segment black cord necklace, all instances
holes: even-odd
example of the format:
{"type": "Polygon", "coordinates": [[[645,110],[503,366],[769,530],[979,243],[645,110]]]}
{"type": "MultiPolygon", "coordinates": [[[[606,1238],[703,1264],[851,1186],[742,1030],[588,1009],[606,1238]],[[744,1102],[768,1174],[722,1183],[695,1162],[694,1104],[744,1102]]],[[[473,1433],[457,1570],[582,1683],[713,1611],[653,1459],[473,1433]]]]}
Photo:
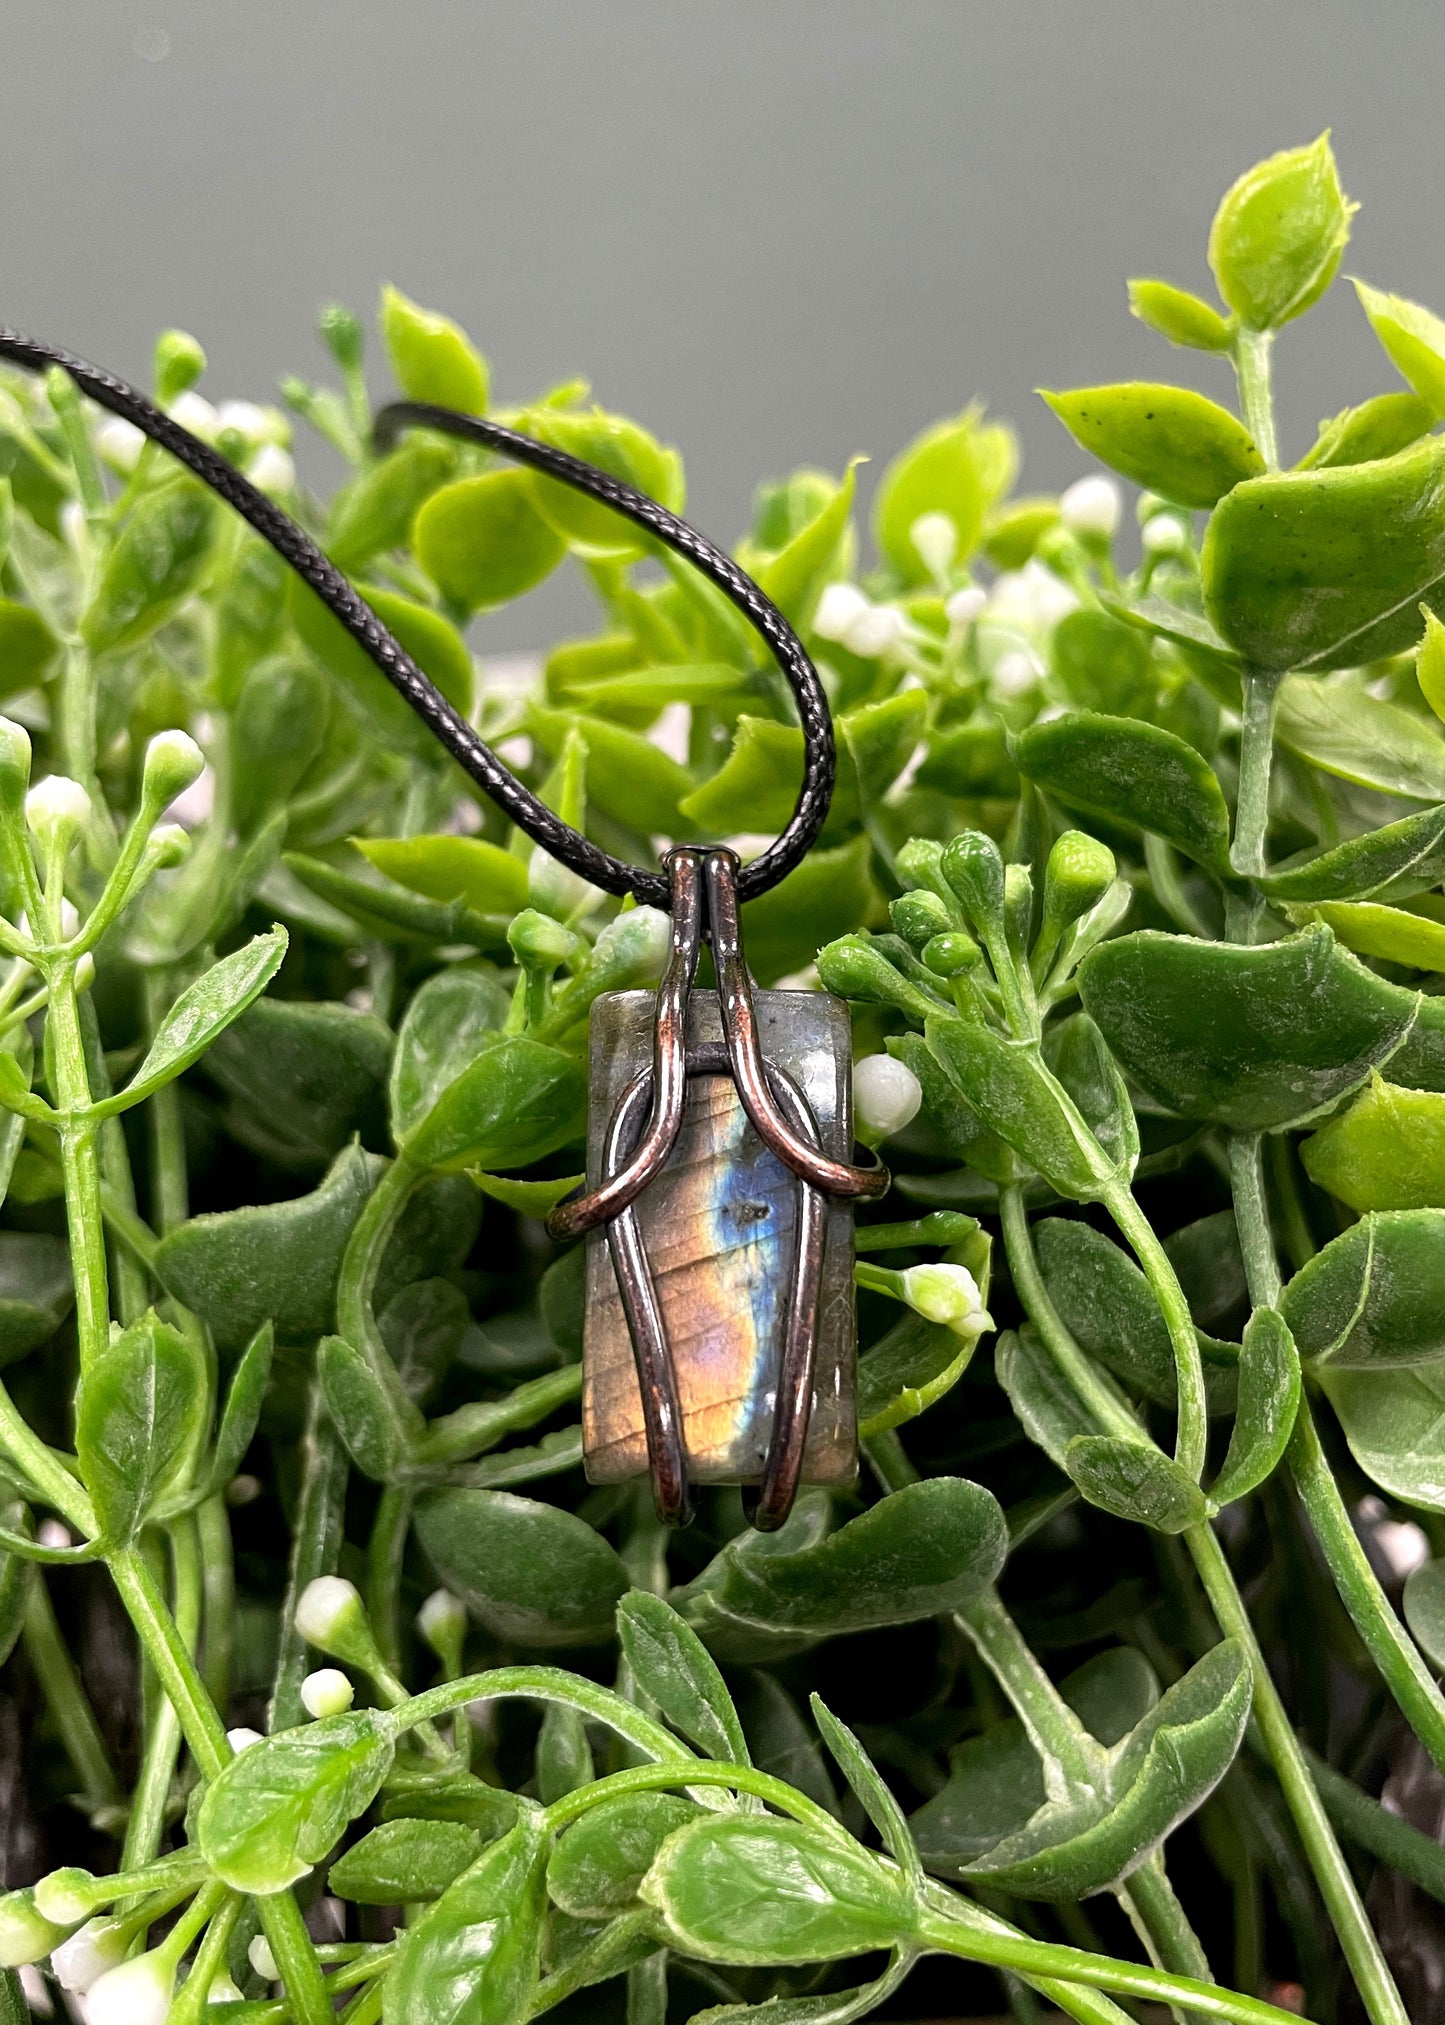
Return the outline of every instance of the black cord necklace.
{"type": "Polygon", "coordinates": [[[757,1525],[780,1526],[802,1481],[847,1482],[856,1471],[851,1200],[883,1193],[889,1178],[880,1164],[853,1165],[847,1009],[822,993],[756,992],[744,961],[738,906],[775,886],[806,854],[826,820],[837,764],[829,710],[816,670],[792,627],[752,580],[715,544],[646,494],[577,458],[492,421],[424,403],[398,402],[376,416],[375,443],[383,451],[409,426],[450,434],[527,465],[613,508],[688,561],[738,608],[771,649],[793,693],[804,735],[804,776],[793,815],[777,839],[744,868],[729,849],[679,845],[656,872],[617,860],[545,808],[441,694],[317,545],[233,465],[127,383],[63,350],[0,327],[0,358],[35,372],[59,365],[86,396],[142,431],[233,507],[306,582],[473,780],[544,850],[602,890],[671,911],[672,953],[658,993],[607,993],[593,1003],[588,1188],[554,1209],[548,1227],[558,1239],[589,1234],[584,1434],[589,1476],[599,1482],[650,1470],[659,1516],[675,1525],[689,1517],[694,1481],[742,1482],[757,1525]],[[703,937],[713,944],[717,992],[693,992],[703,937]]]}

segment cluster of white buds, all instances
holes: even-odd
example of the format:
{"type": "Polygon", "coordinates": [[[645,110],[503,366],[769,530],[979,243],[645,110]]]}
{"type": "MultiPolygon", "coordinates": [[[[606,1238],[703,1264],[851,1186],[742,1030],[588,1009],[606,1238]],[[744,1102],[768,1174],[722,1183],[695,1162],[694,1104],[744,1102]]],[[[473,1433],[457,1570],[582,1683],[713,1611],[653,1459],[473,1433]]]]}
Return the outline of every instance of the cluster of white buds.
{"type": "Polygon", "coordinates": [[[900,607],[889,603],[875,603],[856,585],[840,582],[827,586],[819,601],[812,628],[820,638],[836,642],[861,658],[876,660],[900,647],[908,632],[908,619],[900,607]]]}
{"type": "Polygon", "coordinates": [[[902,1297],[908,1306],[927,1319],[973,1340],[994,1327],[993,1320],[985,1308],[974,1275],[966,1268],[957,1264],[935,1263],[918,1265],[904,1270],[900,1275],[902,1297]]]}
{"type": "Polygon", "coordinates": [[[1032,558],[1019,569],[1001,572],[990,590],[986,616],[991,623],[1016,627],[1034,634],[1051,633],[1061,620],[1078,607],[1079,599],[1076,593],[1037,558],[1032,558]]]}

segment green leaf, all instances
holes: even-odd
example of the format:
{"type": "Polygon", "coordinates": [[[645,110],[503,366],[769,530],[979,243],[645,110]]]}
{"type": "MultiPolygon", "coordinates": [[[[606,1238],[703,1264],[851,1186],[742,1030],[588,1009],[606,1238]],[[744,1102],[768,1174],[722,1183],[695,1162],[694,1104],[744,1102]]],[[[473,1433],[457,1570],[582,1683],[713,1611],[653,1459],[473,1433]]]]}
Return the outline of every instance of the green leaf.
{"type": "MultiPolygon", "coordinates": [[[[1145,1276],[1117,1245],[1083,1221],[1051,1217],[1034,1225],[1033,1238],[1049,1297],[1080,1346],[1134,1392],[1150,1402],[1172,1408],[1177,1402],[1176,1367],[1166,1322],[1145,1276]]],[[[1200,1332],[1208,1402],[1213,1412],[1228,1411],[1234,1406],[1238,1354],[1236,1346],[1219,1343],[1200,1332]]]]}
{"type": "Polygon", "coordinates": [[[1036,1045],[1008,1039],[983,1025],[941,1016],[928,1019],[925,1031],[926,1042],[984,1126],[1010,1147],[1060,1193],[1078,1201],[1099,1200],[1128,1173],[1103,1150],[1069,1093],[1046,1066],[1036,1045]]]}
{"type": "Polygon", "coordinates": [[[382,289],[380,308],[381,329],[397,384],[408,398],[479,414],[486,412],[489,390],[488,366],[459,326],[439,313],[424,309],[390,285],[382,289]]]}
{"type": "Polygon", "coordinates": [[[206,487],[188,478],[179,478],[146,493],[125,521],[104,559],[100,576],[80,624],[85,643],[94,655],[136,646],[169,619],[198,586],[210,559],[212,541],[220,509],[217,499],[206,487]]]}
{"type": "Polygon", "coordinates": [[[902,1810],[854,1732],[833,1715],[816,1692],[810,1698],[810,1707],[819,1729],[848,1784],[901,1871],[919,1888],[924,1881],[918,1854],[902,1810]]]}
{"type": "Polygon", "coordinates": [[[474,1862],[482,1850],[479,1831],[456,1822],[404,1819],[383,1823],[356,1842],[328,1871],[327,1888],[332,1895],[356,1903],[382,1906],[427,1902],[438,1899],[453,1881],[474,1862]]]}
{"type": "Polygon", "coordinates": [[[1247,429],[1223,407],[1188,389],[1137,381],[1057,392],[1041,390],[1043,397],[1081,446],[1127,478],[1186,508],[1210,508],[1234,487],[1264,472],[1264,461],[1247,429]]]}
{"type": "MultiPolygon", "coordinates": [[[[1025,1433],[1061,1471],[1066,1469],[1066,1459],[1073,1440],[1105,1432],[1098,1419],[1060,1370],[1031,1325],[1026,1323],[1016,1332],[1008,1331],[1000,1336],[995,1353],[996,1374],[1025,1433]]],[[[1127,1408],[1127,1403],[1115,1387],[1119,1403],[1127,1408]]],[[[1141,1441],[1145,1438],[1141,1423],[1141,1441]]]]}
{"type": "Polygon", "coordinates": [[[275,1346],[274,1327],[268,1322],[259,1329],[243,1353],[232,1376],[221,1415],[210,1464],[208,1481],[214,1489],[223,1491],[236,1474],[255,1435],[270,1378],[275,1346]]]}
{"type": "Polygon", "coordinates": [[[217,1877],[237,1891],[266,1897],[286,1889],[329,1853],[347,1825],[371,1803],[389,1770],[395,1749],[387,1717],[376,1710],[354,1710],[263,1738],[232,1759],[206,1788],[195,1821],[195,1843],[217,1877]]]}
{"type": "Polygon", "coordinates": [[[160,1241],[154,1267],[164,1288],[208,1323],[221,1353],[239,1353],[268,1320],[281,1342],[309,1342],[334,1327],[336,1280],[342,1254],[381,1165],[353,1145],[341,1153],[315,1191],[294,1200],[196,1216],[160,1241]]]}
{"type": "Polygon", "coordinates": [[[1064,1452],[1064,1466],[1087,1500],[1120,1518],[1170,1533],[1179,1533],[1203,1521],[1209,1510],[1203,1493],[1186,1471],[1141,1435],[1139,1441],[1108,1435],[1082,1435],[1072,1438],[1064,1452]]]}
{"type": "Polygon", "coordinates": [[[285,597],[290,570],[268,543],[248,530],[238,530],[239,537],[229,565],[220,576],[211,596],[214,628],[213,668],[217,699],[226,709],[233,707],[249,670],[276,646],[286,612],[285,597]]]}
{"type": "Polygon", "coordinates": [[[680,1795],[657,1792],[627,1796],[599,1804],[568,1828],[558,1841],[548,1864],[547,1889],[552,1902],[573,1918],[589,1920],[609,1919],[636,1906],[640,1888],[663,1843],[674,1832],[700,1816],[700,1807],[680,1795]]]}
{"type": "Polygon", "coordinates": [[[700,786],[686,793],[678,808],[686,823],[714,834],[728,834],[744,830],[765,831],[782,829],[796,804],[802,776],[804,735],[797,727],[745,714],[739,717],[731,751],[720,769],[700,786]]]}
{"type": "Polygon", "coordinates": [[[1333,1118],[1301,1146],[1301,1156],[1311,1180],[1359,1212],[1445,1207],[1445,1094],[1398,1088],[1375,1075],[1350,1108],[1333,1118]]]}
{"type": "MultiPolygon", "coordinates": [[[[389,943],[469,944],[480,949],[506,951],[505,920],[472,914],[459,903],[444,905],[411,893],[395,883],[361,870],[354,874],[329,862],[299,853],[283,853],[282,864],[291,881],[289,897],[307,901],[307,911],[293,910],[293,917],[309,929],[314,923],[307,896],[314,893],[323,903],[321,933],[328,939],[358,943],[367,938],[389,943]],[[348,935],[342,916],[349,916],[359,932],[348,935]]],[[[285,911],[285,898],[277,892],[278,911],[285,911]]]]}
{"type": "Polygon", "coordinates": [[[1368,788],[1421,801],[1438,802],[1445,793],[1445,735],[1413,712],[1371,696],[1354,680],[1326,684],[1290,676],[1281,684],[1276,715],[1277,742],[1324,771],[1368,788]]]}
{"type": "Polygon", "coordinates": [[[0,1369],[49,1341],[72,1308],[74,1297],[69,1248],[64,1240],[41,1232],[0,1231],[0,1369]]]}
{"type": "Polygon", "coordinates": [[[0,700],[32,686],[43,677],[59,648],[59,642],[39,614],[30,607],[7,599],[0,599],[0,700]]]}
{"type": "Polygon", "coordinates": [[[419,509],[453,475],[458,455],[450,441],[416,431],[388,454],[368,466],[334,496],[328,520],[325,546],[332,559],[347,572],[360,570],[379,553],[406,545],[419,509]]]}
{"type": "Polygon", "coordinates": [[[930,582],[931,573],[912,541],[912,526],[927,513],[942,513],[953,523],[957,538],[954,561],[962,564],[977,548],[988,509],[1009,490],[1017,463],[1017,447],[1011,431],[998,425],[983,425],[979,411],[971,408],[954,419],[938,423],[914,440],[884,471],[874,500],[872,523],[877,547],[906,586],[930,582]]]}
{"type": "Polygon", "coordinates": [[[355,838],[355,847],[384,875],[412,891],[444,903],[457,901],[478,914],[513,914],[528,904],[527,867],[512,853],[481,838],[447,835],[429,835],[389,839],[355,838]]]}
{"type": "Polygon", "coordinates": [[[1445,414],[1445,322],[1427,309],[1403,297],[1376,290],[1356,279],[1353,284],[1361,305],[1385,353],[1436,420],[1445,414]]]}
{"type": "Polygon", "coordinates": [[[1139,1130],[1128,1088],[1092,1019],[1080,1011],[1051,1027],[1046,1033],[1042,1049],[1045,1064],[1068,1095],[1118,1172],[1132,1177],[1140,1156],[1139,1130]]]}
{"type": "Polygon", "coordinates": [[[528,712],[528,726],[543,748],[554,757],[562,755],[569,732],[579,732],[585,743],[588,760],[588,802],[635,835],[679,835],[686,827],[680,816],[680,805],[693,786],[687,770],[644,736],[603,719],[533,705],[528,712]]]}
{"type": "Polygon", "coordinates": [[[487,967],[452,966],[433,975],[414,994],[398,1034],[389,1087],[391,1128],[399,1143],[426,1120],[443,1094],[465,1074],[482,1050],[494,1044],[505,1024],[511,1000],[497,975],[487,967]]]}
{"type": "Polygon", "coordinates": [[[642,1899],[655,1910],[669,1943],[691,1957],[739,1965],[770,1966],[838,1959],[890,1946],[912,1931],[917,1914],[898,1876],[849,1839],[826,1837],[821,1831],[772,1817],[711,1814],[678,1830],[664,1844],[642,1885],[642,1899]]]}
{"type": "Polygon", "coordinates": [[[934,730],[929,739],[928,752],[914,777],[917,786],[960,798],[984,796],[1011,798],[1018,794],[1018,774],[1008,750],[1004,727],[997,719],[986,719],[959,726],[934,730]]]}
{"type": "Polygon", "coordinates": [[[661,1598],[636,1589],[622,1599],[616,1615],[621,1648],[637,1683],[667,1721],[708,1756],[737,1764],[750,1763],[748,1749],[732,1698],[715,1663],[690,1625],[661,1598]]]}
{"type": "Polygon", "coordinates": [[[91,1495],[105,1540],[117,1547],[126,1544],[140,1529],[151,1511],[187,1479],[205,1435],[209,1409],[209,1391],[204,1363],[196,1346],[152,1313],[122,1332],[85,1370],[79,1389],[76,1412],[76,1444],[83,1478],[91,1495]]]}
{"type": "Polygon", "coordinates": [[[411,539],[416,558],[449,603],[470,612],[494,608],[526,594],[551,573],[567,554],[565,541],[537,510],[533,481],[525,471],[508,469],[458,479],[433,492],[417,513],[411,539]]]}
{"type": "Polygon", "coordinates": [[[1001,570],[1021,569],[1035,554],[1044,536],[1060,523],[1058,499],[1046,496],[1025,496],[1010,501],[986,515],[981,551],[1001,570]]]}
{"type": "Polygon", "coordinates": [[[1135,317],[1176,345],[1194,349],[1218,352],[1228,350],[1233,338],[1229,324],[1211,305],[1189,292],[1161,280],[1141,278],[1128,282],[1130,310],[1135,317]]]}
{"type": "MultiPolygon", "coordinates": [[[[587,412],[532,409],[523,424],[538,439],[579,458],[628,483],[674,512],[681,512],[686,500],[682,461],[677,451],[663,446],[636,423],[595,408],[587,412]]],[[[535,503],[543,518],[576,553],[590,560],[629,559],[649,553],[650,537],[613,510],[557,481],[534,473],[529,476],[535,503]]]]}
{"type": "MultiPolygon", "coordinates": [[[[301,641],[331,675],[341,691],[386,738],[396,741],[406,753],[434,758],[437,749],[430,731],[340,622],[300,578],[293,576],[287,586],[287,607],[301,641]]],[[[467,717],[472,707],[475,675],[471,654],[460,634],[441,614],[413,599],[375,585],[359,583],[358,590],[379,619],[460,714],[467,717]]]]}
{"type": "Polygon", "coordinates": [[[1054,673],[1071,702],[1080,709],[1115,713],[1133,720],[1144,714],[1151,704],[1155,685],[1154,655],[1144,630],[1108,611],[1084,607],[1066,614],[1055,629],[1049,646],[1054,673]]]}
{"type": "Polygon", "coordinates": [[[1211,1501],[1220,1508],[1254,1489],[1271,1474],[1283,1455],[1293,1429],[1301,1395],[1300,1360],[1287,1322],[1275,1309],[1256,1308],[1245,1328],[1239,1359],[1238,1403],[1235,1424],[1223,1466],[1210,1491],[1211,1501]]]}
{"type": "Polygon", "coordinates": [[[814,850],[774,888],[743,906],[741,920],[749,966],[760,985],[770,985],[810,962],[826,942],[874,915],[879,902],[871,871],[872,849],[868,836],[862,835],[832,850],[814,850]]]}
{"type": "Polygon", "coordinates": [[[1445,1563],[1433,1559],[1412,1572],[1405,1582],[1402,1600],[1403,1612],[1411,1632],[1437,1671],[1445,1668],[1445,1596],[1445,1563]]]}
{"type": "Polygon", "coordinates": [[[1333,469],[1271,474],[1240,485],[1219,505],[1206,534],[1202,563],[1207,611],[1220,633],[1244,658],[1264,668],[1323,670],[1360,665],[1414,646],[1419,630],[1418,604],[1445,605],[1445,440],[1432,438],[1385,460],[1333,469]]]}
{"type": "Polygon", "coordinates": [[[965,1874],[1022,1895],[1050,1900],[1073,1900],[1119,1884],[1134,1871],[1183,1819],[1195,1811],[1215,1788],[1237,1755],[1250,1707],[1252,1682],[1247,1656],[1237,1641],[1218,1644],[1165,1694],[1109,1754],[1105,1796],[1045,1803],[1027,1824],[965,1867],[965,1874]]]}
{"type": "Polygon", "coordinates": [[[385,1145],[385,1083],[393,1045],[391,1030],[373,1014],[345,1004],[262,997],[217,1039],[205,1057],[205,1071],[226,1095],[226,1130],[245,1147],[284,1167],[308,1167],[328,1163],[357,1133],[371,1146],[385,1145]]]}
{"type": "Polygon", "coordinates": [[[1222,297],[1246,325],[1261,330],[1276,328],[1307,310],[1328,287],[1338,269],[1355,207],[1344,198],[1327,132],[1306,147],[1279,152],[1249,169],[1229,190],[1217,210],[1209,238],[1209,261],[1222,297]]]}
{"type": "Polygon", "coordinates": [[[623,1565],[609,1544],[573,1513],[499,1491],[460,1489],[425,1495],[417,1505],[417,1536],[443,1582],[466,1602],[471,1613],[501,1639],[530,1647],[597,1644],[611,1637],[616,1605],[629,1586],[623,1565]]]}
{"type": "Polygon", "coordinates": [[[331,698],[325,680],[313,663],[296,655],[276,655],[257,664],[244,678],[231,720],[231,816],[241,836],[254,836],[278,808],[283,808],[323,747],[331,698]]]}
{"type": "Polygon", "coordinates": [[[1423,1209],[1368,1214],[1325,1246],[1296,1273],[1285,1288],[1280,1306],[1303,1359],[1334,1369],[1368,1369],[1428,1362],[1445,1356],[1445,1210],[1423,1209]]]}
{"type": "Polygon", "coordinates": [[[857,1404],[860,1437],[865,1440],[914,1419],[950,1391],[966,1372],[978,1343],[960,1335],[955,1331],[910,1313],[899,1320],[882,1339],[859,1358],[857,1404]]]}
{"type": "Polygon", "coordinates": [[[1373,461],[1398,454],[1430,430],[1434,418],[1430,406],[1411,392],[1379,395],[1354,408],[1348,408],[1320,425],[1320,434],[1310,451],[1299,462],[1298,469],[1319,469],[1373,461]]]}
{"type": "Polygon", "coordinates": [[[1026,729],[1014,743],[1014,759],[1022,773],[1065,802],[1120,820],[1159,836],[1218,875],[1229,877],[1229,813],[1216,773],[1190,744],[1157,726],[1125,718],[1080,712],[1026,729]]]}
{"type": "Polygon", "coordinates": [[[1364,1473],[1389,1495],[1432,1510],[1445,1510],[1445,1364],[1437,1362],[1405,1368],[1340,1369],[1324,1366],[1318,1374],[1341,1425],[1352,1454],[1364,1473]]]}
{"type": "Polygon", "coordinates": [[[750,1542],[727,1547],[701,1578],[678,1596],[685,1613],[707,1633],[711,1628],[708,1604],[732,1618],[810,1636],[826,1636],[911,1621],[965,1605],[996,1577],[1005,1553],[1005,1523],[991,1493],[961,1478],[938,1477],[905,1487],[816,1543],[796,1547],[784,1534],[774,1535],[767,1551],[750,1542]]]}
{"type": "Polygon", "coordinates": [[[1309,907],[1310,915],[1328,925],[1340,943],[1356,953],[1411,968],[1433,971],[1445,970],[1445,924],[1392,906],[1375,903],[1326,902],[1309,907]]]}
{"type": "Polygon", "coordinates": [[[395,1479],[423,1425],[419,1412],[407,1400],[398,1383],[387,1384],[372,1359],[339,1337],[327,1335],[318,1346],[318,1373],[331,1422],[356,1466],[372,1481],[385,1484],[395,1479]]]}
{"type": "Polygon", "coordinates": [[[582,1064],[555,1048],[521,1035],[499,1036],[441,1095],[429,1112],[400,1141],[408,1160],[418,1166],[454,1172],[474,1167],[485,1170],[523,1167],[559,1148],[579,1143],[585,1132],[586,1073],[582,1064]]]}
{"type": "Polygon", "coordinates": [[[146,1099],[188,1069],[204,1054],[216,1038],[260,996],[284,959],[289,941],[286,931],[278,926],[216,963],[182,993],[162,1019],[147,1054],[128,1085],[114,1097],[98,1101],[92,1115],[107,1117],[146,1099]]]}
{"type": "Polygon", "coordinates": [[[1332,847],[1277,866],[1257,881],[1269,898],[1285,902],[1318,902],[1338,900],[1406,899],[1439,885],[1445,877],[1445,807],[1443,803],[1332,847]]]}
{"type": "Polygon", "coordinates": [[[1328,928],[1317,925],[1273,944],[1247,948],[1145,930],[1101,945],[1086,958],[1079,972],[1083,1003],[1127,1074],[1160,1103],[1185,1117],[1221,1123],[1241,1131],[1269,1130],[1313,1117],[1359,1086],[1401,1044],[1415,1018],[1415,997],[1383,982],[1337,948],[1328,928]]]}
{"type": "Polygon", "coordinates": [[[821,592],[840,560],[847,541],[854,496],[856,466],[862,459],[851,460],[842,481],[818,507],[816,513],[755,571],[759,587],[797,628],[809,626],[821,592]]]}

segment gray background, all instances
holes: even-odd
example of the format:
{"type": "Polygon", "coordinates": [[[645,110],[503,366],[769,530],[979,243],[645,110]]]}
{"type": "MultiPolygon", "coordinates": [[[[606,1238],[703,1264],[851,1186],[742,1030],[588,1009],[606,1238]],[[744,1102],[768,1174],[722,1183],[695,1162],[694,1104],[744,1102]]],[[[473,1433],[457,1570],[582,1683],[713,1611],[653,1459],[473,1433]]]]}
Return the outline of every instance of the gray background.
{"type": "MultiPolygon", "coordinates": [[[[369,311],[383,279],[462,320],[491,358],[498,395],[517,399],[573,372],[685,451],[693,517],[723,539],[742,529],[754,483],[804,461],[836,470],[853,450],[883,461],[916,429],[978,395],[1022,430],[1026,487],[1061,484],[1085,464],[1031,389],[1133,375],[1182,376],[1223,394],[1228,368],[1170,350],[1126,315],[1124,277],[1154,273],[1203,288],[1208,219],[1227,182],[1262,154],[1333,127],[1347,190],[1363,203],[1347,267],[1444,310],[1440,81],[1445,72],[1445,11],[1433,0],[491,0],[0,0],[0,317],[138,376],[160,325],[189,327],[210,351],[207,392],[266,398],[282,370],[325,371],[310,325],[319,304],[337,297],[369,311]]],[[[1348,290],[1339,292],[1280,345],[1283,452],[1299,455],[1319,417],[1394,382],[1348,290]]],[[[586,608],[579,592],[554,589],[483,625],[481,646],[537,644],[586,608]]],[[[303,467],[320,484],[336,475],[318,452],[303,467]]]]}

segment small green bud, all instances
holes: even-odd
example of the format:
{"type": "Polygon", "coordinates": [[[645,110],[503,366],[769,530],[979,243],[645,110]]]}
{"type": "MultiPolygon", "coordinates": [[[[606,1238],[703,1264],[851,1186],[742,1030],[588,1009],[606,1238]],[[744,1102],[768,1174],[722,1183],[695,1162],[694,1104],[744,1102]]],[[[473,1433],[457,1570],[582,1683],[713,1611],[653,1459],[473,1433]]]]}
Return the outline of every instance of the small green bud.
{"type": "Polygon", "coordinates": [[[80,1867],[70,1866],[53,1871],[38,1881],[34,1888],[34,1906],[42,1917],[59,1926],[73,1926],[89,1917],[99,1902],[95,1893],[96,1880],[93,1873],[80,1867]]]}
{"type": "Polygon", "coordinates": [[[319,335],[344,372],[358,372],[363,364],[365,336],[363,326],[358,316],[343,304],[331,304],[322,309],[318,324],[319,335]]]}
{"type": "Polygon", "coordinates": [[[1026,950],[1031,922],[1033,899],[1032,875],[1028,866],[1022,863],[1011,863],[1006,867],[1004,902],[1010,944],[1018,951],[1026,950]]]}
{"type": "Polygon", "coordinates": [[[204,769],[206,759],[197,743],[183,730],[171,729],[152,738],[146,749],[142,781],[142,800],[147,810],[159,813],[194,783],[204,769]]]}
{"type": "Polygon", "coordinates": [[[1005,874],[1002,856],[994,840],[981,831],[969,831],[953,839],[944,849],[942,863],[943,874],[985,941],[1002,927],[1005,903],[1005,874]]]}
{"type": "Polygon", "coordinates": [[[655,981],[661,974],[671,949],[672,925],[670,916],[652,906],[639,906],[622,912],[603,927],[593,948],[592,965],[611,978],[632,979],[639,983],[655,981]]]}
{"type": "Polygon", "coordinates": [[[64,419],[78,414],[80,399],[75,383],[64,369],[57,364],[48,368],[44,376],[44,383],[47,399],[57,418],[64,419]]]}
{"type": "Polygon", "coordinates": [[[17,1968],[42,1959],[65,1937],[67,1929],[44,1918],[35,1906],[33,1890],[28,1888],[5,1894],[0,1900],[0,1968],[17,1968]]]}
{"type": "Polygon", "coordinates": [[[380,1654],[360,1594],[352,1583],[335,1575],[314,1578],[301,1593],[295,1612],[296,1631],[308,1642],[329,1655],[370,1674],[381,1668],[380,1654]]]}
{"type": "Polygon", "coordinates": [[[934,936],[924,947],[921,953],[923,964],[936,975],[946,980],[961,975],[977,967],[982,960],[982,952],[977,942],[966,931],[951,929],[945,933],[934,936]]]}
{"type": "Polygon", "coordinates": [[[584,939],[550,915],[528,908],[517,915],[508,928],[507,940],[519,965],[528,970],[552,970],[562,966],[574,967],[586,954],[587,946],[584,939]]]}
{"type": "Polygon", "coordinates": [[[920,1315],[972,1340],[995,1326],[986,1309],[973,1274],[963,1265],[935,1263],[910,1267],[900,1274],[901,1298],[920,1315]]]}
{"type": "Polygon", "coordinates": [[[20,724],[0,716],[0,807],[17,813],[22,806],[29,786],[32,752],[29,735],[20,724]]]}
{"type": "Polygon", "coordinates": [[[152,834],[147,847],[147,857],[156,868],[172,867],[181,863],[189,856],[192,846],[191,837],[181,824],[160,824],[152,834]]]}
{"type": "Polygon", "coordinates": [[[937,1001],[930,1002],[924,993],[904,976],[865,935],[845,935],[820,951],[817,960],[818,975],[826,990],[855,1001],[880,1003],[901,1010],[919,1022],[940,1011],[937,1001]]]}
{"type": "Polygon", "coordinates": [[[206,356],[199,342],[188,333],[174,329],[161,333],[154,350],[153,379],[157,404],[168,409],[177,398],[194,386],[206,367],[206,356]]]}
{"type": "Polygon", "coordinates": [[[1105,844],[1083,832],[1072,830],[1063,833],[1051,848],[1045,872],[1044,921],[1058,932],[1091,910],[1113,883],[1117,871],[1114,855],[1105,844]]]}
{"type": "Polygon", "coordinates": [[[936,894],[926,889],[912,889],[893,901],[889,907],[890,918],[896,931],[911,948],[921,951],[930,940],[952,929],[953,921],[946,906],[936,894]]]}

